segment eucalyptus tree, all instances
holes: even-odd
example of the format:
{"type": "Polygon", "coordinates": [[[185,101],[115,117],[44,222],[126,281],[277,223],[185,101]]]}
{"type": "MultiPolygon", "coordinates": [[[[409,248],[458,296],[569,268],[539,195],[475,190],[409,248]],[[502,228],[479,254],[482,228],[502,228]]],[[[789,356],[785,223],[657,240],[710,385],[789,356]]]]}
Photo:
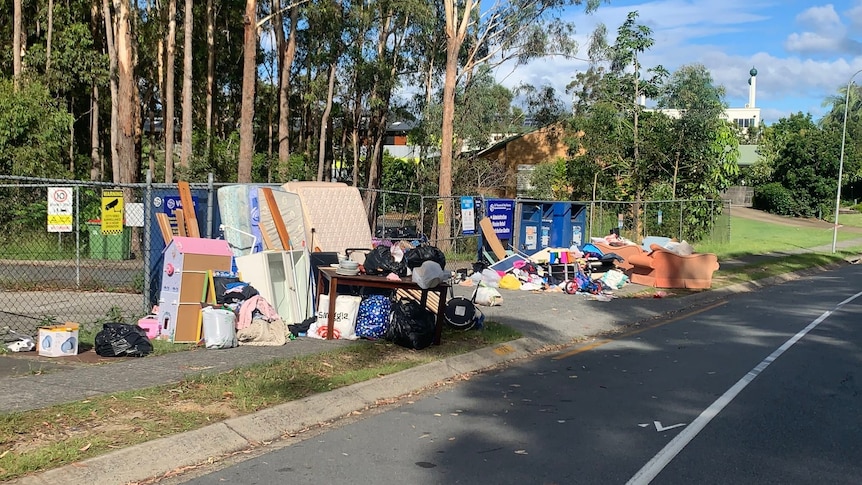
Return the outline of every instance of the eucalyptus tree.
{"type": "Polygon", "coordinates": [[[841,133],[845,130],[845,104],[846,108],[845,162],[845,171],[847,182],[854,182],[862,179],[862,86],[856,84],[840,87],[838,94],[827,97],[822,104],[830,109],[820,121],[819,126],[825,130],[841,133]]]}
{"type": "MultiPolygon", "coordinates": [[[[598,7],[600,0],[505,0],[497,2],[489,7],[476,0],[444,0],[446,47],[445,81],[443,86],[439,191],[441,197],[452,196],[452,164],[454,155],[456,92],[459,77],[471,77],[478,66],[487,63],[494,65],[510,61],[520,65],[538,57],[554,54],[567,55],[576,51],[577,45],[573,40],[574,26],[562,19],[560,15],[566,7],[583,5],[589,13],[598,7]]],[[[446,247],[451,230],[451,206],[445,203],[444,224],[437,226],[436,237],[438,243],[446,247]]]]}
{"type": "Polygon", "coordinates": [[[728,123],[722,117],[728,105],[723,101],[724,87],[714,85],[710,72],[701,63],[682,66],[671,75],[659,100],[659,107],[676,109],[680,116],[674,119],[671,125],[674,135],[672,145],[663,148],[673,156],[664,167],[672,181],[671,198],[717,198],[738,172],[736,161],[738,157],[738,141],[728,123]]]}
{"type": "Polygon", "coordinates": [[[192,98],[193,68],[193,42],[193,21],[194,17],[193,6],[193,0],[185,0],[183,15],[184,22],[183,33],[184,44],[183,51],[183,71],[182,94],[182,120],[181,127],[182,133],[180,162],[184,168],[188,168],[192,154],[193,111],[192,98]]]}
{"type": "Polygon", "coordinates": [[[165,183],[174,183],[174,168],[175,116],[175,75],[176,33],[177,0],[167,0],[167,27],[165,41],[165,58],[164,62],[165,76],[163,94],[164,107],[163,116],[165,155],[165,183]]]}

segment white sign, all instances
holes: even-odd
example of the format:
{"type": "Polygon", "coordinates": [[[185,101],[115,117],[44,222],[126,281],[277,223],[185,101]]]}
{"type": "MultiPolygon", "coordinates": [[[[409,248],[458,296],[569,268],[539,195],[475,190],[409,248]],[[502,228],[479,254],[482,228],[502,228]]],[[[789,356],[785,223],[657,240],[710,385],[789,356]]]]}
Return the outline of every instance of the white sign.
{"type": "Polygon", "coordinates": [[[48,232],[72,232],[73,220],[73,194],[74,189],[69,187],[51,187],[48,189],[47,222],[47,228],[48,232]]]}

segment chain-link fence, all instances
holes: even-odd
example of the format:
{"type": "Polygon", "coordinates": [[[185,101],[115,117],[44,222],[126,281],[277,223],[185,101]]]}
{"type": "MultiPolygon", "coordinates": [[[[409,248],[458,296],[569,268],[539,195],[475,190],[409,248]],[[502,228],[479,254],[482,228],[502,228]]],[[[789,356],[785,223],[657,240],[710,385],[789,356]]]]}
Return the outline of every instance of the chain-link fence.
{"type": "Polygon", "coordinates": [[[659,236],[676,238],[680,240],[720,243],[730,242],[730,205],[717,200],[709,200],[676,200],[631,202],[601,201],[586,202],[589,206],[588,226],[590,236],[603,236],[608,234],[611,229],[619,229],[620,235],[638,242],[645,236],[659,236]]]}
{"type": "MultiPolygon", "coordinates": [[[[30,334],[40,325],[73,321],[93,330],[106,321],[135,321],[148,312],[157,301],[165,244],[155,214],[164,213],[171,217],[182,205],[176,184],[147,183],[123,185],[85,181],[40,179],[0,176],[0,197],[6,210],[0,216],[0,304],[0,328],[30,334]],[[116,213],[121,203],[120,223],[102,218],[116,213]]],[[[479,221],[483,214],[484,200],[482,196],[469,197],[474,213],[474,220],[464,220],[461,196],[442,198],[411,193],[381,190],[374,193],[378,200],[376,217],[370,219],[374,237],[415,240],[433,236],[440,217],[451,216],[450,232],[445,241],[451,255],[473,261],[478,249],[479,221]]],[[[686,219],[696,211],[706,211],[711,222],[705,237],[712,241],[728,241],[730,232],[729,207],[714,201],[648,201],[637,208],[631,203],[597,201],[580,203],[588,205],[588,235],[605,235],[611,227],[622,227],[622,234],[635,239],[636,217],[640,217],[648,235],[661,235],[692,240],[694,226],[686,219]]],[[[203,184],[190,184],[195,214],[202,237],[221,238],[217,191],[222,185],[211,181],[203,184]]]]}

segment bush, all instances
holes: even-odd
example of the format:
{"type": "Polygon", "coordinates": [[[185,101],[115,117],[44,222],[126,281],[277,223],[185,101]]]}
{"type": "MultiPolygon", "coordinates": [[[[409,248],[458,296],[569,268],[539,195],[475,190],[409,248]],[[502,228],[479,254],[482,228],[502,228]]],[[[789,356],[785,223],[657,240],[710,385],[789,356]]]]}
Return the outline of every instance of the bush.
{"type": "Polygon", "coordinates": [[[754,208],[768,212],[781,215],[793,215],[796,211],[796,205],[793,196],[789,190],[779,183],[775,182],[755,187],[752,202],[754,208]]]}

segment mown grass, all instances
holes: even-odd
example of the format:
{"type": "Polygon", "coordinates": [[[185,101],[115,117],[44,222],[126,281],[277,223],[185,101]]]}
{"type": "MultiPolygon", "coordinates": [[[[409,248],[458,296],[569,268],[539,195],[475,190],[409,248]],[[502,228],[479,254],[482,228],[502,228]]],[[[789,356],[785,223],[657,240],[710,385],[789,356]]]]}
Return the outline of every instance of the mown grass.
{"type": "MultiPolygon", "coordinates": [[[[717,243],[705,242],[694,245],[697,251],[717,254],[719,259],[734,258],[751,255],[765,254],[773,252],[784,252],[827,245],[831,245],[833,236],[833,228],[813,228],[795,227],[746,219],[734,216],[731,221],[731,240],[726,243],[717,243]]],[[[862,239],[862,233],[838,230],[838,240],[843,241],[855,239],[862,239]]]]}
{"type": "Polygon", "coordinates": [[[442,344],[419,351],[412,351],[384,341],[361,341],[329,352],[296,358],[270,361],[213,375],[203,374],[172,385],[113,394],[38,410],[0,415],[0,480],[7,480],[27,474],[53,468],[158,438],[199,428],[228,418],[247,414],[283,403],[390,374],[447,357],[520,338],[520,334],[511,328],[488,321],[482,331],[444,331],[442,344]]]}

